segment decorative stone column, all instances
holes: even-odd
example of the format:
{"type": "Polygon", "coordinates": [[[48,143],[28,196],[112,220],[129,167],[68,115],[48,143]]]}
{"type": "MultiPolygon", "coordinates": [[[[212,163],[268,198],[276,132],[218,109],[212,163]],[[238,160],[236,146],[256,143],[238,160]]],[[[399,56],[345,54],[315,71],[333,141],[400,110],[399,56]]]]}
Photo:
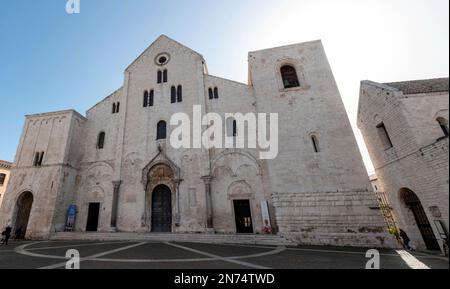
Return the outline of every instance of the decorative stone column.
{"type": "Polygon", "coordinates": [[[117,228],[117,222],[118,208],[118,204],[120,188],[122,182],[120,181],[113,181],[114,190],[113,193],[113,198],[111,216],[111,227],[114,232],[117,228]]]}
{"type": "Polygon", "coordinates": [[[202,178],[205,184],[205,185],[206,208],[207,226],[206,231],[209,233],[215,233],[214,229],[213,218],[213,210],[211,194],[211,181],[212,177],[210,176],[204,176],[202,178]]]}
{"type": "Polygon", "coordinates": [[[179,190],[180,184],[182,180],[180,179],[176,179],[174,180],[176,189],[175,193],[176,201],[176,207],[175,222],[175,226],[178,227],[181,225],[181,221],[180,206],[180,199],[179,190]]]}

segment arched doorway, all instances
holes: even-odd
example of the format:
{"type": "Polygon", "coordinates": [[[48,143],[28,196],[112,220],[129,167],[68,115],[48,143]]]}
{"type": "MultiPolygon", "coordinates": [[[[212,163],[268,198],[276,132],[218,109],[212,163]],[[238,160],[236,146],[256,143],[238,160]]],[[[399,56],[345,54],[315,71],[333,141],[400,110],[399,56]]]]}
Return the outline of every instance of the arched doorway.
{"type": "Polygon", "coordinates": [[[425,244],[428,250],[440,250],[440,248],[426,214],[420,201],[416,194],[412,191],[408,189],[404,188],[404,189],[400,190],[400,196],[403,201],[406,205],[411,211],[414,216],[414,218],[425,244]]]}
{"type": "Polygon", "coordinates": [[[152,232],[172,232],[172,194],[170,189],[165,185],[159,185],[155,187],[152,193],[152,216],[151,220],[152,226],[152,232]]]}
{"type": "Polygon", "coordinates": [[[21,228],[21,238],[25,237],[30,215],[33,202],[33,196],[31,192],[23,192],[17,201],[16,208],[16,216],[14,225],[15,229],[16,230],[20,228],[21,228]]]}

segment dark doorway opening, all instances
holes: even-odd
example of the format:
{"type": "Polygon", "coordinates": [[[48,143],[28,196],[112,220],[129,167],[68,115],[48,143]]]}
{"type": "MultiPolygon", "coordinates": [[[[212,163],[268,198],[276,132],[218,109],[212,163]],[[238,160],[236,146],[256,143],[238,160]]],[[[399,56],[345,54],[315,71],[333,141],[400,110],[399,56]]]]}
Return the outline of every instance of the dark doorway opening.
{"type": "Polygon", "coordinates": [[[152,232],[172,232],[172,202],[171,191],[167,186],[163,185],[159,185],[153,190],[152,197],[152,232]]]}
{"type": "Polygon", "coordinates": [[[86,231],[89,232],[95,232],[98,230],[98,226],[100,207],[100,203],[89,203],[88,215],[87,222],[86,231]]]}
{"type": "Polygon", "coordinates": [[[15,223],[15,230],[21,229],[19,238],[22,239],[25,237],[29,221],[32,206],[33,202],[33,196],[31,192],[25,192],[18,198],[17,203],[17,211],[15,223]]]}
{"type": "Polygon", "coordinates": [[[248,200],[235,200],[233,201],[234,205],[234,209],[236,225],[236,232],[239,233],[249,233],[249,234],[253,233],[253,227],[251,213],[250,205],[250,201],[248,200]]]}
{"type": "Polygon", "coordinates": [[[428,219],[421,203],[419,199],[416,194],[412,191],[408,189],[403,189],[402,193],[403,199],[405,203],[409,208],[413,214],[417,225],[422,236],[425,244],[428,250],[440,250],[440,248],[428,219]]]}

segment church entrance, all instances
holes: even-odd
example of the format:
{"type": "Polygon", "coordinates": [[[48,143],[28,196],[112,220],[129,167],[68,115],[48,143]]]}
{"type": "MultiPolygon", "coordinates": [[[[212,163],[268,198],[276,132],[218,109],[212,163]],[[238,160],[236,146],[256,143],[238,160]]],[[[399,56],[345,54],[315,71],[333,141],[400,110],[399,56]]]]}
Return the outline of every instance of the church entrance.
{"type": "Polygon", "coordinates": [[[28,224],[32,206],[33,202],[33,196],[31,192],[25,192],[18,198],[16,206],[16,210],[15,230],[21,228],[21,234],[20,238],[24,238],[25,237],[28,224]]]}
{"type": "Polygon", "coordinates": [[[428,250],[440,250],[440,248],[426,214],[420,201],[416,194],[412,191],[408,189],[401,189],[401,195],[407,207],[410,209],[414,216],[415,221],[421,234],[425,244],[428,250]]]}
{"type": "Polygon", "coordinates": [[[234,209],[236,226],[236,232],[239,233],[245,233],[252,234],[253,232],[253,227],[251,213],[250,205],[250,201],[248,200],[235,200],[233,201],[234,205],[234,209]]]}
{"type": "Polygon", "coordinates": [[[167,186],[163,185],[159,185],[153,190],[152,197],[152,227],[152,232],[172,232],[172,195],[171,191],[167,186]]]}
{"type": "Polygon", "coordinates": [[[89,232],[95,232],[98,230],[98,226],[100,207],[100,203],[89,203],[88,215],[87,222],[86,231],[89,232]]]}

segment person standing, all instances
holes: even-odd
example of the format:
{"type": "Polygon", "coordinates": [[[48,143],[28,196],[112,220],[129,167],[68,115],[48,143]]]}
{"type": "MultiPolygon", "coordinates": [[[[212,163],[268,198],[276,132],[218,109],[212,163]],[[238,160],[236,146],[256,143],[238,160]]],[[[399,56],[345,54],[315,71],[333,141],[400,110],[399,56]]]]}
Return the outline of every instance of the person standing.
{"type": "Polygon", "coordinates": [[[409,244],[410,242],[410,240],[408,236],[405,231],[404,232],[401,228],[400,230],[400,237],[402,238],[405,249],[409,250],[413,250],[412,249],[409,244]]]}
{"type": "Polygon", "coordinates": [[[12,228],[8,225],[4,231],[2,233],[3,238],[2,241],[1,245],[3,246],[4,245],[8,245],[9,237],[10,239],[11,235],[12,228]]]}

